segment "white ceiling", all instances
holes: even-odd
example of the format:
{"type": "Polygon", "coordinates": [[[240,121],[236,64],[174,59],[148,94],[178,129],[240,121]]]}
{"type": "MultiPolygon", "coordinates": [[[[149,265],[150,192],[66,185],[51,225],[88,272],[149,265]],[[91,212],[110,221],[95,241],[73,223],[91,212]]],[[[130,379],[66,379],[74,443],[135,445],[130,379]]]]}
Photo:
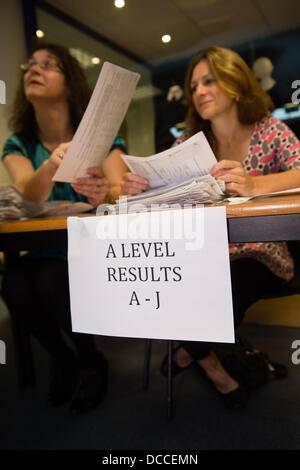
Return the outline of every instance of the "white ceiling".
{"type": "Polygon", "coordinates": [[[157,65],[169,59],[190,55],[201,47],[209,44],[226,45],[236,44],[253,39],[271,35],[272,33],[295,28],[300,26],[300,11],[299,0],[126,0],[126,6],[121,9],[115,8],[113,0],[48,0],[47,3],[62,11],[143,60],[153,65],[157,65]],[[161,36],[166,33],[172,35],[172,41],[167,44],[161,44],[161,36]]]}

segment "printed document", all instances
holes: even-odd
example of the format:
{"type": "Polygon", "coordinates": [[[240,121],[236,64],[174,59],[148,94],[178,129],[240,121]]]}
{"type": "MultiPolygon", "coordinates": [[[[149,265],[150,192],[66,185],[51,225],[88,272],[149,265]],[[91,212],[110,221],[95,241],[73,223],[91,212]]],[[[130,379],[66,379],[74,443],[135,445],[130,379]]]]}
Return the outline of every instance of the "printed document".
{"type": "Polygon", "coordinates": [[[87,177],[86,169],[90,167],[99,167],[107,155],[115,138],[125,116],[140,77],[138,73],[133,72],[107,62],[104,62],[103,66],[88,106],[71,143],[64,157],[62,162],[54,176],[52,181],[67,182],[74,182],[78,177],[87,177]]]}
{"type": "Polygon", "coordinates": [[[150,188],[154,188],[177,184],[195,177],[207,175],[212,167],[217,161],[203,132],[201,131],[182,143],[169,149],[154,155],[147,157],[140,157],[125,155],[121,155],[125,163],[132,172],[141,176],[148,180],[150,188]]]}

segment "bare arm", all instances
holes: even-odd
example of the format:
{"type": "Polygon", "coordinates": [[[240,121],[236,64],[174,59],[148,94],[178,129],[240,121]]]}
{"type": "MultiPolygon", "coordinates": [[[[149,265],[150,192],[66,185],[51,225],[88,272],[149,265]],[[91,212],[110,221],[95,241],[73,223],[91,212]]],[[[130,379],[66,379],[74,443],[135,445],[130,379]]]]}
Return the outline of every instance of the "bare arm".
{"type": "Polygon", "coordinates": [[[114,199],[118,199],[121,194],[121,185],[124,174],[129,170],[126,165],[120,155],[125,152],[118,148],[115,148],[109,155],[105,160],[102,165],[102,169],[104,174],[108,181],[110,186],[110,193],[114,199]]]}
{"type": "Polygon", "coordinates": [[[298,169],[294,169],[278,173],[253,177],[249,176],[242,166],[240,162],[228,160],[221,160],[211,169],[211,175],[218,179],[225,181],[227,190],[238,194],[241,196],[254,196],[266,193],[275,192],[300,187],[300,172],[298,169]]]}
{"type": "Polygon", "coordinates": [[[54,150],[49,158],[36,170],[34,168],[30,160],[26,156],[10,154],[5,156],[3,163],[12,181],[27,199],[37,202],[42,202],[48,199],[54,185],[52,178],[61,162],[61,157],[58,156],[65,152],[69,144],[64,143],[60,145],[54,150]]]}

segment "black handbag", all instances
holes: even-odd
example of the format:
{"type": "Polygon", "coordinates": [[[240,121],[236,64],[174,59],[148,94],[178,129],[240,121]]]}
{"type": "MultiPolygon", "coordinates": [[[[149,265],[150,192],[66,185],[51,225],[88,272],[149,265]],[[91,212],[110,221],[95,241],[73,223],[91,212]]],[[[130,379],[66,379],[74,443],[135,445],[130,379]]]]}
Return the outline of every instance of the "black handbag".
{"type": "Polygon", "coordinates": [[[287,376],[287,368],[282,364],[272,361],[266,354],[250,345],[245,339],[238,337],[235,344],[229,348],[223,350],[220,358],[226,371],[240,384],[248,391],[252,390],[266,383],[271,378],[283,378],[287,376]]]}

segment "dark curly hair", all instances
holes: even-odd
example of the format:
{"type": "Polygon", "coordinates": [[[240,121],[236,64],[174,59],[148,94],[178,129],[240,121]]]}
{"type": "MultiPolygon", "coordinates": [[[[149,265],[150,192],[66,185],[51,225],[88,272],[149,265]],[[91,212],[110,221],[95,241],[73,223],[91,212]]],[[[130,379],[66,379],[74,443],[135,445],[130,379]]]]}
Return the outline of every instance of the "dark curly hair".
{"type": "MultiPolygon", "coordinates": [[[[74,132],[78,126],[89,101],[91,94],[91,90],[83,70],[75,57],[73,57],[67,48],[60,45],[49,43],[43,43],[39,42],[34,46],[30,52],[29,57],[35,52],[39,50],[46,50],[53,54],[57,59],[65,79],[66,86],[68,90],[68,102],[72,127],[74,132]]],[[[29,134],[37,131],[37,125],[33,106],[27,99],[24,92],[24,88],[23,73],[21,74],[19,85],[13,107],[11,116],[9,120],[9,127],[14,133],[25,134],[29,134]]]]}

